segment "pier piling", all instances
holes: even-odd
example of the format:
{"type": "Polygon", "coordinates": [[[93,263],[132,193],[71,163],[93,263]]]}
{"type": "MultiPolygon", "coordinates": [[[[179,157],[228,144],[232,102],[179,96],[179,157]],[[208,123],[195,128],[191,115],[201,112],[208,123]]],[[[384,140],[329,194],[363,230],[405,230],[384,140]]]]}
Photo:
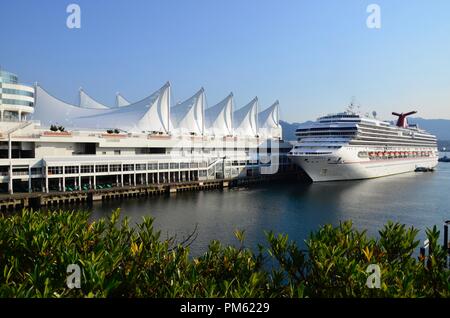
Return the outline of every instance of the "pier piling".
{"type": "Polygon", "coordinates": [[[39,193],[19,193],[6,195],[0,195],[0,211],[23,209],[30,207],[34,209],[38,209],[42,206],[55,207],[59,205],[98,201],[104,201],[114,199],[118,199],[144,197],[148,197],[158,195],[168,195],[180,192],[195,191],[201,191],[227,188],[245,186],[277,180],[286,180],[290,178],[295,179],[296,175],[291,173],[281,173],[270,176],[247,177],[243,178],[203,180],[169,183],[152,184],[133,186],[126,186],[114,187],[106,189],[92,189],[80,191],[74,191],[39,193]]]}

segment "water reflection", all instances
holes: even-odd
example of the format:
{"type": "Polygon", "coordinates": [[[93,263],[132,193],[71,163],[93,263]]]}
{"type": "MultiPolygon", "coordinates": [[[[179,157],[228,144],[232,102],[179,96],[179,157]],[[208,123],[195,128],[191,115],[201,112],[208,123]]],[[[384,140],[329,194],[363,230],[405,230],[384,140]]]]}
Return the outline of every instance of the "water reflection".
{"type": "Polygon", "coordinates": [[[450,191],[450,164],[440,163],[438,171],[431,173],[412,173],[376,179],[346,182],[335,182],[311,184],[291,183],[277,183],[245,189],[237,189],[178,194],[171,197],[154,197],[147,199],[132,199],[95,204],[90,208],[94,213],[93,217],[107,216],[113,210],[118,207],[134,222],[139,222],[143,216],[151,216],[155,218],[155,228],[162,230],[163,236],[176,234],[181,237],[190,233],[198,223],[198,237],[191,247],[195,254],[203,252],[211,240],[218,239],[225,243],[236,243],[232,233],[237,228],[246,230],[247,245],[254,247],[259,243],[264,242],[264,231],[271,230],[286,233],[301,244],[308,236],[311,231],[326,223],[337,224],[341,221],[352,220],[358,228],[368,230],[369,234],[376,235],[379,228],[389,220],[397,221],[423,229],[427,226],[440,225],[446,219],[450,219],[450,212],[448,195],[450,191]]]}

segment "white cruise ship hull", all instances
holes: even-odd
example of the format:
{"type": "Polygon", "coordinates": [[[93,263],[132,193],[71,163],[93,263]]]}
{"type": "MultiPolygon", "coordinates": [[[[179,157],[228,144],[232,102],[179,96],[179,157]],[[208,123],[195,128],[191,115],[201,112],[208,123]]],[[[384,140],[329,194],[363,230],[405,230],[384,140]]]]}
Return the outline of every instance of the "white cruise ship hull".
{"type": "Polygon", "coordinates": [[[430,134],[414,125],[409,128],[406,117],[417,112],[399,113],[392,113],[399,117],[396,125],[358,114],[351,111],[320,117],[317,122],[300,127],[296,131],[298,141],[289,153],[291,160],[305,171],[313,181],[353,180],[375,178],[415,171],[417,169],[434,169],[438,163],[438,153],[436,136],[430,134]]]}
{"type": "Polygon", "coordinates": [[[438,163],[437,157],[429,158],[410,158],[400,159],[367,161],[355,162],[345,162],[338,163],[328,157],[313,158],[309,157],[307,158],[300,156],[292,156],[291,159],[305,171],[311,179],[315,182],[364,179],[375,178],[403,173],[412,172],[419,168],[434,169],[438,163]]]}

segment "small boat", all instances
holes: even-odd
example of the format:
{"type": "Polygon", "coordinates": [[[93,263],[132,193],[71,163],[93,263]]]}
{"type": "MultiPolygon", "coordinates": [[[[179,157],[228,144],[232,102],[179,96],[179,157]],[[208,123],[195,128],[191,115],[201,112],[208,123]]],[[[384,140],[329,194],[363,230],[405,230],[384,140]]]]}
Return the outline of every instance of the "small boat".
{"type": "Polygon", "coordinates": [[[433,171],[433,169],[425,167],[416,167],[415,172],[429,172],[433,171]]]}
{"type": "Polygon", "coordinates": [[[437,160],[440,162],[450,162],[450,158],[446,156],[442,157],[437,160]]]}

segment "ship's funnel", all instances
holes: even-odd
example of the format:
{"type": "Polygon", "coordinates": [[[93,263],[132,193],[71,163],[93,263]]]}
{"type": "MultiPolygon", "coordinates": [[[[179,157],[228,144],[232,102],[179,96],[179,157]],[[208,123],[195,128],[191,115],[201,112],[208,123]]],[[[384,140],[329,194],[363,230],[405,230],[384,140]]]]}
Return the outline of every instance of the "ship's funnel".
{"type": "Polygon", "coordinates": [[[412,112],[402,113],[392,112],[392,114],[399,117],[396,125],[399,127],[406,128],[408,127],[408,123],[407,122],[406,117],[417,113],[417,111],[410,111],[412,112]]]}

